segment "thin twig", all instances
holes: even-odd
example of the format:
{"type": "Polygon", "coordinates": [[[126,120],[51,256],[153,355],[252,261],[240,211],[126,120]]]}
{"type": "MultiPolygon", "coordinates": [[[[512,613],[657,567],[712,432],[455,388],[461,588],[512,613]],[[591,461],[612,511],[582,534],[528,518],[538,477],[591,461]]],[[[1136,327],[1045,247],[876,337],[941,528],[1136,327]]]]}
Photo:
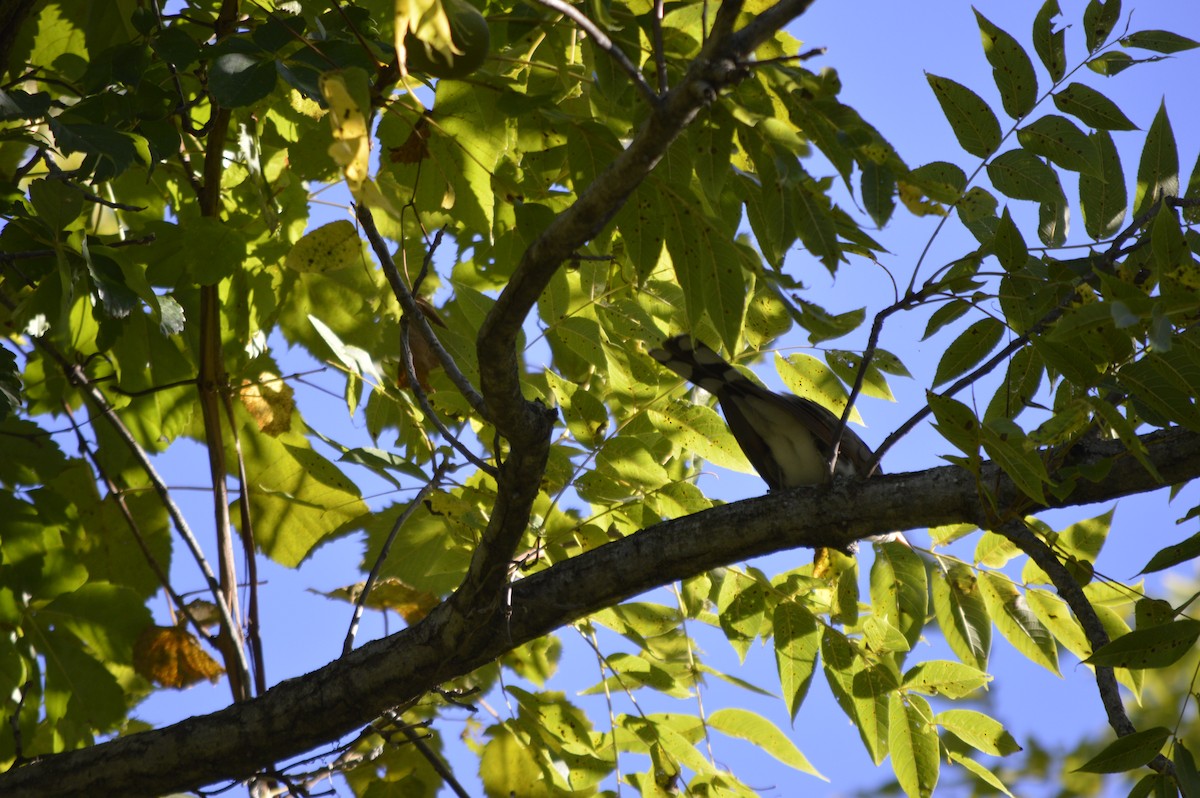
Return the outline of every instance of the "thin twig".
{"type": "MultiPolygon", "coordinates": [[[[1030,336],[1035,330],[1031,331],[1014,339],[998,353],[983,364],[957,381],[944,391],[940,392],[940,397],[951,397],[989,372],[1011,355],[1029,343],[1030,336]]],[[[885,439],[876,451],[867,469],[867,474],[875,471],[884,454],[901,438],[932,413],[931,405],[926,404],[885,439]]]]}
{"type": "Polygon", "coordinates": [[[668,92],[669,86],[665,56],[663,32],[664,6],[664,0],[654,0],[653,16],[652,20],[654,43],[654,52],[659,94],[668,92]]]}
{"type": "Polygon", "coordinates": [[[424,738],[415,731],[412,726],[405,724],[401,721],[398,728],[408,741],[413,744],[445,782],[459,798],[471,798],[470,794],[456,778],[451,770],[437,753],[425,743],[424,738]]]}
{"type": "Polygon", "coordinates": [[[348,655],[353,648],[354,641],[367,599],[376,581],[393,543],[402,527],[438,485],[449,467],[449,459],[445,458],[441,464],[436,466],[432,477],[417,493],[396,520],[377,557],[359,595],[356,599],[351,621],[343,647],[343,656],[348,655]]]}
{"type": "MultiPolygon", "coordinates": [[[[661,98],[648,83],[640,71],[625,54],[605,33],[578,9],[562,0],[535,0],[540,4],[569,18],[585,32],[598,46],[612,57],[621,69],[627,73],[635,86],[643,95],[652,107],[657,105],[661,98]]],[[[664,76],[660,75],[660,82],[664,76]]]]}
{"type": "MultiPolygon", "coordinates": [[[[218,610],[222,627],[233,639],[237,628],[229,605],[196,537],[191,530],[181,510],[171,496],[166,483],[155,469],[147,454],[109,404],[101,392],[91,384],[86,375],[80,367],[65,363],[65,369],[70,380],[79,387],[95,408],[96,414],[105,418],[130,451],[148,478],[201,571],[218,610]]],[[[242,647],[234,646],[235,663],[239,669],[243,679],[248,680],[250,672],[242,647]]]]}
{"type": "MultiPolygon", "coordinates": [[[[94,406],[94,416],[104,417],[130,451],[147,477],[204,577],[218,610],[222,627],[232,638],[235,628],[233,615],[223,597],[219,585],[198,542],[179,507],[174,501],[165,482],[154,467],[147,454],[113,409],[102,392],[91,382],[81,367],[72,363],[50,343],[42,338],[34,338],[35,346],[54,360],[73,384],[80,388],[85,398],[94,406]]],[[[243,678],[249,680],[249,670],[242,647],[235,647],[235,662],[243,678]]],[[[16,304],[8,297],[0,293],[0,304],[12,310],[16,304]]]]}
{"type": "Polygon", "coordinates": [[[356,215],[395,295],[405,315],[413,321],[433,352],[437,356],[449,378],[479,416],[486,421],[491,421],[491,415],[483,398],[462,372],[437,338],[411,292],[401,277],[386,243],[378,231],[370,210],[360,203],[356,208],[356,215]]]}
{"type": "Polygon", "coordinates": [[[239,508],[241,523],[241,539],[246,571],[246,581],[248,586],[246,635],[250,646],[254,664],[255,689],[257,694],[263,694],[267,689],[264,649],[262,643],[261,634],[256,547],[253,524],[250,512],[250,482],[247,475],[244,456],[234,414],[232,399],[229,392],[223,392],[222,397],[225,411],[233,440],[238,472],[238,480],[240,497],[239,508]]]}
{"type": "Polygon", "coordinates": [[[497,469],[476,455],[447,428],[438,417],[429,402],[427,394],[421,386],[415,367],[409,337],[409,319],[406,314],[401,320],[402,361],[409,384],[409,387],[427,420],[432,423],[447,442],[470,462],[481,470],[493,477],[497,475],[497,469]]]}
{"type": "Polygon", "coordinates": [[[92,464],[116,504],[145,560],[174,606],[174,611],[178,611],[193,627],[201,638],[208,639],[208,634],[204,628],[194,617],[182,596],[175,591],[166,572],[151,551],[127,502],[124,493],[113,481],[83,434],[82,428],[76,419],[69,403],[64,402],[62,407],[70,422],[75,433],[79,449],[92,464]]]}

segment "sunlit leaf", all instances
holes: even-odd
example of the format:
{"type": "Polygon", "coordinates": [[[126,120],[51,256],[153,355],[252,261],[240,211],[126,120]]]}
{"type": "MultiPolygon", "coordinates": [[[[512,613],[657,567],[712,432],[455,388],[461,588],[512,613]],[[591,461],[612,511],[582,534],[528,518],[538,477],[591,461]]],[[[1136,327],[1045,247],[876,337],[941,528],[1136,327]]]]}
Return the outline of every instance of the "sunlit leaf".
{"type": "Polygon", "coordinates": [[[936,568],[932,572],[932,600],[935,616],[947,642],[956,655],[966,664],[986,673],[990,653],[992,621],[979,587],[977,578],[972,570],[964,564],[954,563],[946,572],[936,568]]]}
{"type": "Polygon", "coordinates": [[[933,795],[939,776],[939,745],[932,711],[927,702],[919,696],[893,693],[889,696],[889,748],[893,770],[901,787],[909,798],[926,798],[933,795]]]}
{"type": "Polygon", "coordinates": [[[773,618],[775,655],[782,693],[792,719],[796,717],[797,712],[807,693],[814,673],[820,640],[819,627],[816,618],[799,604],[785,600],[776,607],[773,618]]]}
{"type": "Polygon", "coordinates": [[[977,750],[995,756],[1006,756],[1023,749],[1001,723],[983,713],[972,710],[951,709],[935,715],[934,722],[938,725],[954,734],[977,750]]]}
{"type": "Polygon", "coordinates": [[[1029,608],[1024,596],[1012,582],[1001,576],[990,572],[980,574],[979,582],[981,593],[998,630],[1021,654],[1059,676],[1057,648],[1053,638],[1029,608]]]}
{"type": "Polygon", "coordinates": [[[809,762],[791,740],[772,723],[760,715],[743,709],[733,708],[725,708],[712,713],[707,720],[709,726],[728,735],[749,741],[780,761],[799,771],[811,774],[827,781],[809,762]]]}

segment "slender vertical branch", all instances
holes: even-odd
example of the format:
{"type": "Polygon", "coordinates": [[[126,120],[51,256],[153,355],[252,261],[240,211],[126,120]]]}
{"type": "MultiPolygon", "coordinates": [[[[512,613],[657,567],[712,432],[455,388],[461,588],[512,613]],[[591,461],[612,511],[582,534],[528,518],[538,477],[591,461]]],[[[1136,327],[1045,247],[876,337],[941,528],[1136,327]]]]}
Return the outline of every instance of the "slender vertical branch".
{"type": "Polygon", "coordinates": [[[255,692],[260,694],[266,691],[265,656],[261,638],[261,625],[256,547],[253,522],[250,511],[250,482],[247,475],[242,447],[235,420],[232,398],[228,392],[223,392],[222,397],[227,420],[229,424],[235,450],[240,501],[239,506],[241,529],[242,554],[245,562],[248,597],[247,606],[246,637],[250,645],[254,668],[255,692]]]}
{"type": "MultiPolygon", "coordinates": [[[[1009,540],[1029,556],[1049,577],[1059,594],[1076,616],[1093,651],[1108,643],[1109,637],[1094,608],[1081,587],[1048,545],[1032,532],[1019,520],[1012,520],[997,526],[995,530],[1009,540]]],[[[1094,665],[1098,691],[1110,725],[1119,736],[1126,736],[1137,731],[1124,708],[1113,668],[1094,665]]],[[[1148,765],[1159,772],[1169,769],[1171,765],[1161,754],[1148,765]]]]}

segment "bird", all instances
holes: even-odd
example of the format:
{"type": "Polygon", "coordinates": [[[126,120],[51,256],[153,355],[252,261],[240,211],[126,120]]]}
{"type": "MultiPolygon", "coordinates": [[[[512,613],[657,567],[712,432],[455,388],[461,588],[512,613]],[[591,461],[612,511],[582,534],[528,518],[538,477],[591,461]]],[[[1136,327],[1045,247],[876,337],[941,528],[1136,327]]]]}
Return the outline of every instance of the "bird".
{"type": "MultiPolygon", "coordinates": [[[[827,484],[831,478],[834,436],[840,421],[837,415],[814,401],[794,395],[776,393],[757,384],[736,369],[711,348],[688,335],[678,335],[667,339],[648,353],[658,362],[690,382],[716,396],[732,434],[749,461],[771,490],[827,484]]],[[[878,466],[872,467],[874,452],[853,430],[843,427],[833,474],[839,477],[859,478],[882,474],[878,466]]],[[[900,532],[871,537],[874,542],[894,541],[909,545],[900,532]]],[[[845,550],[851,554],[855,548],[852,544],[845,550]]]]}
{"type": "MultiPolygon", "coordinates": [[[[711,348],[687,335],[678,335],[667,339],[648,353],[656,360],[688,381],[716,396],[732,433],[750,462],[771,490],[824,484],[829,481],[833,439],[840,418],[823,406],[803,397],[773,392],[755,383],[732,366],[711,348]]],[[[866,471],[873,457],[873,451],[853,430],[843,427],[835,472],[837,476],[852,477],[867,476],[866,471]]]]}

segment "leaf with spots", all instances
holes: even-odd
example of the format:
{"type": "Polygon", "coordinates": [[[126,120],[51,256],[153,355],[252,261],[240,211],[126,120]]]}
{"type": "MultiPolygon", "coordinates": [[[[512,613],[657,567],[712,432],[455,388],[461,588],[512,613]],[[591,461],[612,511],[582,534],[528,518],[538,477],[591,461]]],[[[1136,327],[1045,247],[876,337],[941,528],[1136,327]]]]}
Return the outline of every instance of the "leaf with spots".
{"type": "Polygon", "coordinates": [[[1171,665],[1188,653],[1200,635],[1200,620],[1183,618],[1169,623],[1131,631],[1096,650],[1085,662],[1099,666],[1133,668],[1159,668],[1171,665]]]}
{"type": "Polygon", "coordinates": [[[993,69],[993,78],[1000,92],[1002,104],[1006,113],[1015,119],[1022,118],[1032,110],[1036,102],[1038,89],[1036,76],[1030,59],[1022,47],[1011,35],[994,25],[976,10],[975,15],[980,31],[986,57],[993,69]]]}

